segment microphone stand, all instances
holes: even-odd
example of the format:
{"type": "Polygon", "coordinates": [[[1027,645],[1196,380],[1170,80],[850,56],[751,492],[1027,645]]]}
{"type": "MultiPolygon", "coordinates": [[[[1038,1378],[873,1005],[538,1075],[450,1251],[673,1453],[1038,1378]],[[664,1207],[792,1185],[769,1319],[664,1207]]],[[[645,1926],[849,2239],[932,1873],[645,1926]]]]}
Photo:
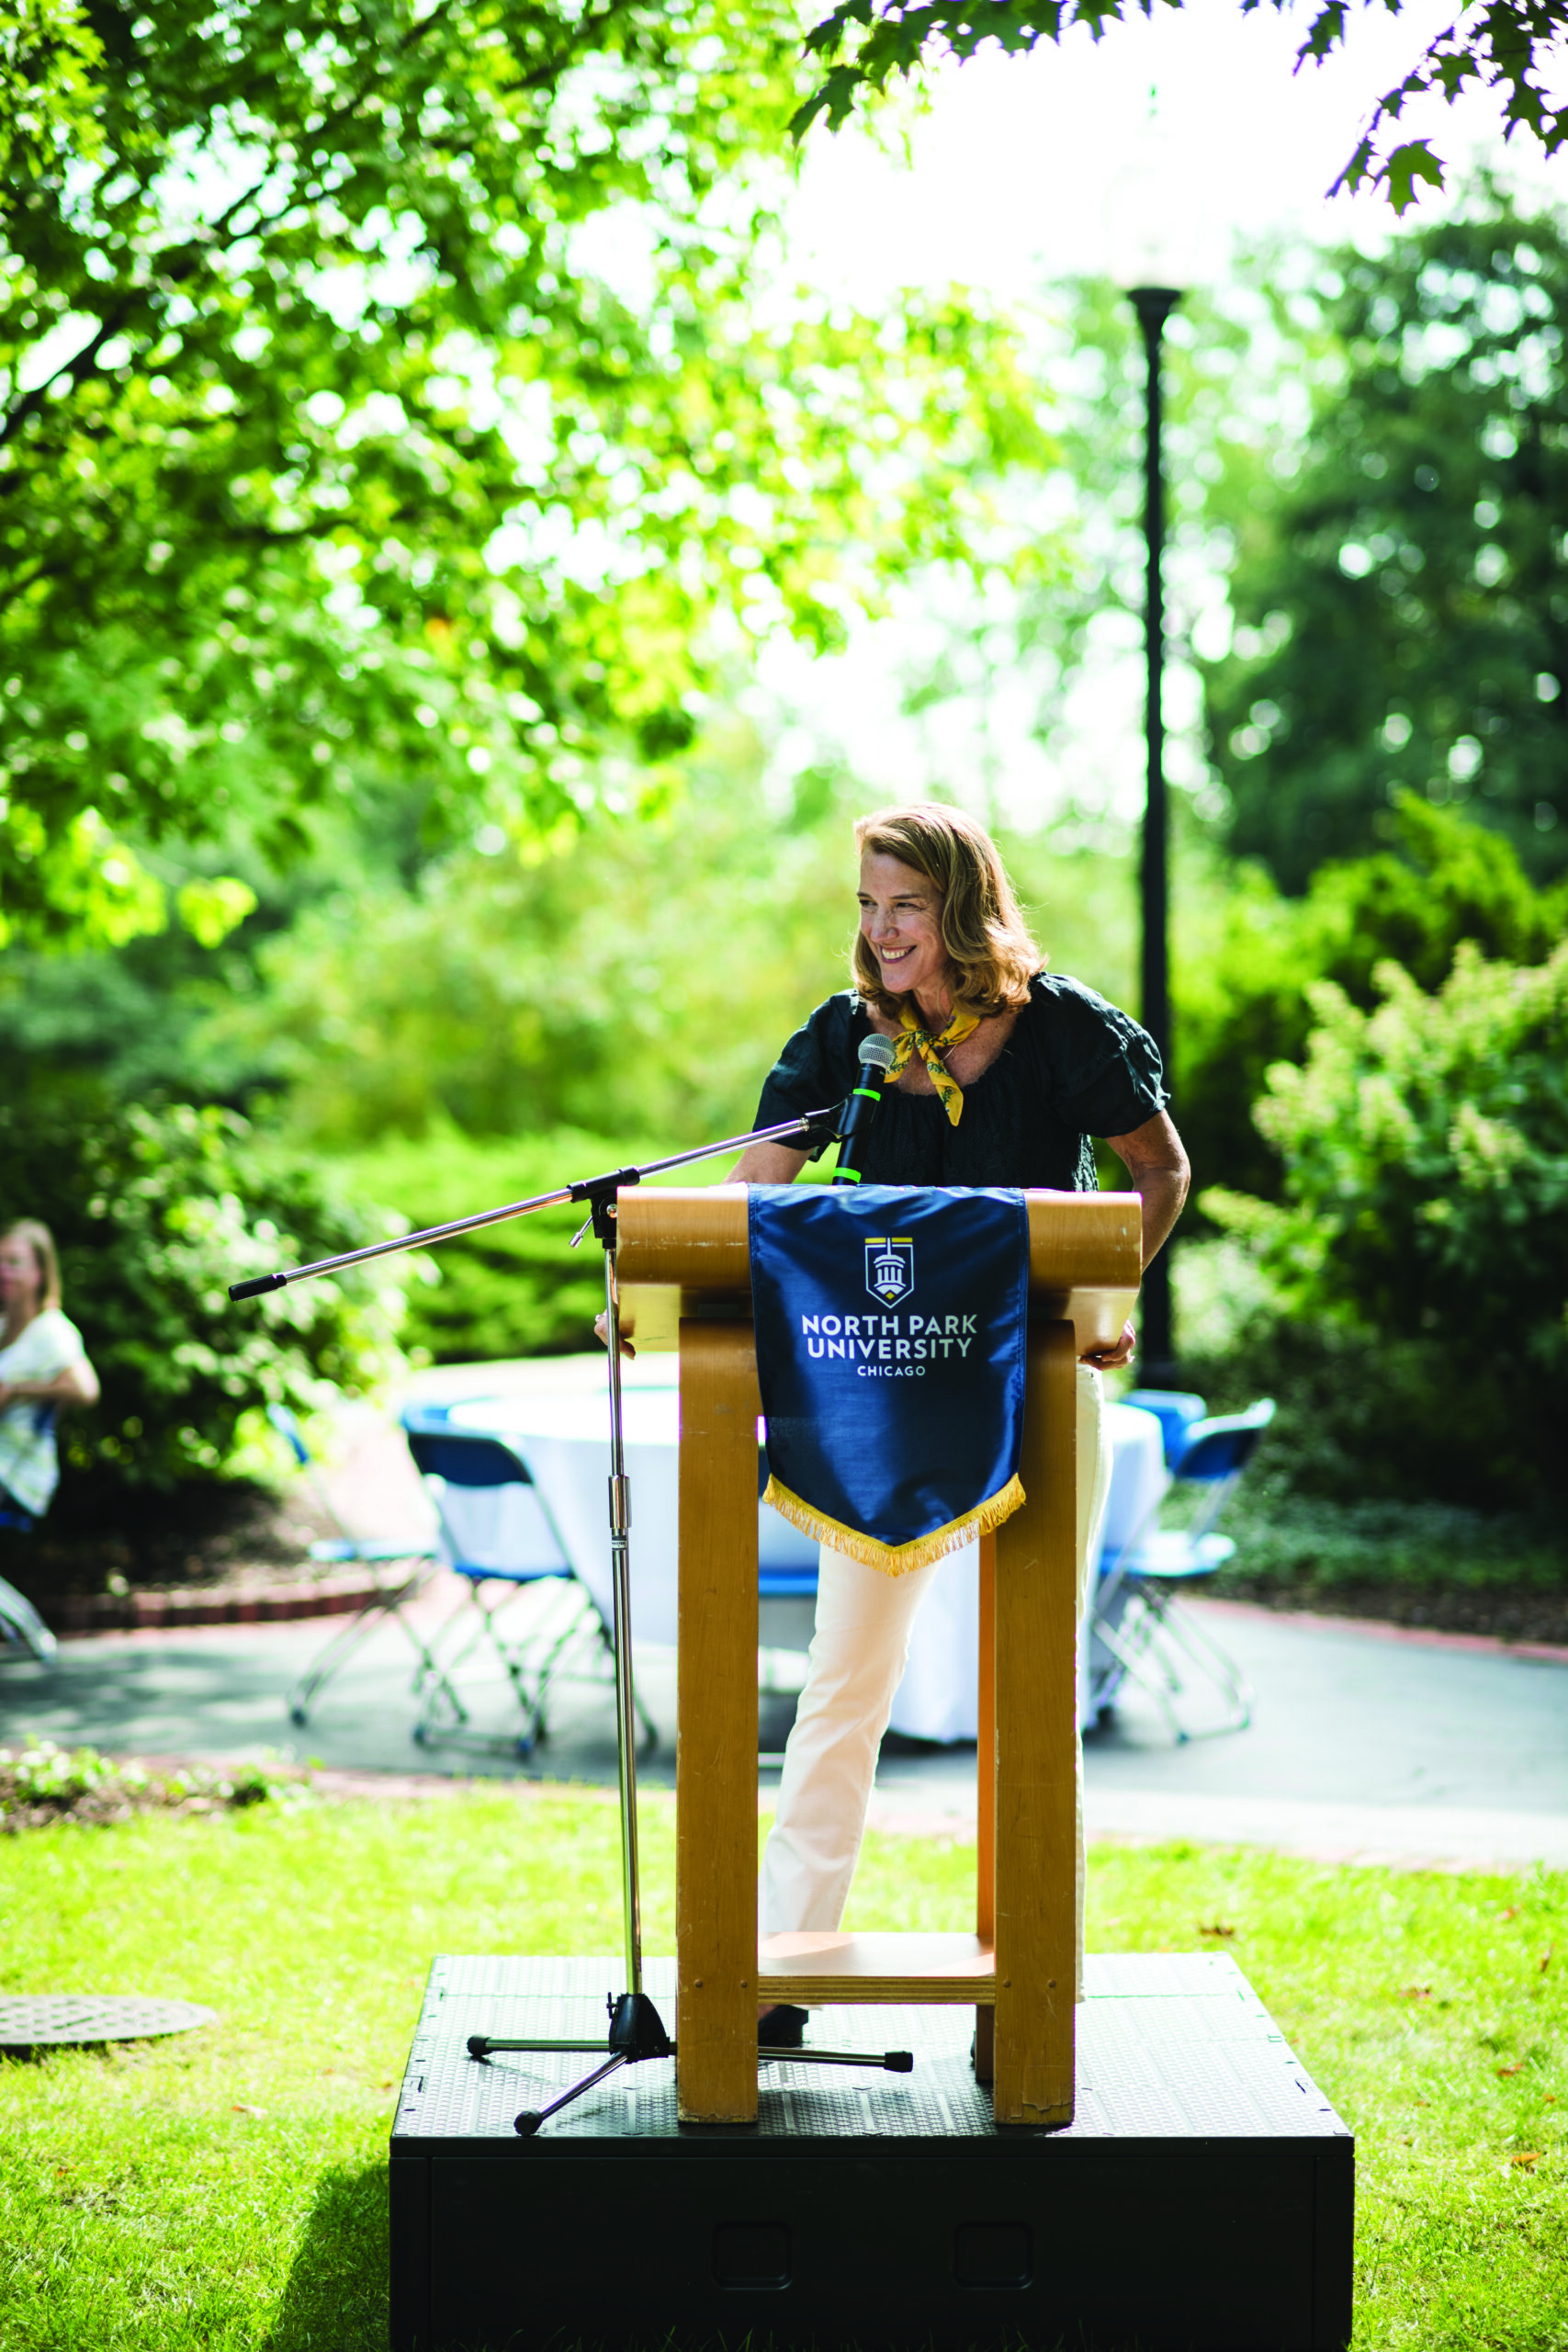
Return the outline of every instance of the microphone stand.
{"type": "MultiPolygon", "coordinates": [[[[626,2065],[677,2053],[652,1998],[643,1992],[629,1565],[630,1487],[625,1462],[618,1289],[615,1277],[616,1193],[649,1175],[761,1142],[827,1143],[842,1136],[854,1099],[848,1102],[636,1167],[627,1167],[513,1204],[229,1286],[230,1300],[238,1302],[394,1252],[429,1245],[496,1223],[570,1202],[587,1202],[589,1213],[570,1245],[575,1248],[591,1227],[604,1251],[611,1470],[608,1483],[626,1981],[626,1990],[606,1999],[610,2028],[605,2041],[470,2036],[468,2053],[479,2062],[505,2052],[578,2052],[600,2055],[602,2063],[540,2109],[522,2110],[513,2124],[520,2137],[535,2137],[545,2121],[626,2065]]],[[[907,2074],[914,2064],[909,2052],[863,2052],[760,2049],[760,2063],[773,2057],[789,2064],[851,2065],[907,2074]]]]}
{"type": "Polygon", "coordinates": [[[270,1293],[297,1282],[330,1274],[385,1255],[433,1245],[500,1222],[570,1203],[588,1203],[590,1213],[572,1242],[574,1249],[592,1225],[607,1249],[614,1249],[614,1204],[616,1190],[637,1184],[642,1178],[760,1143],[780,1141],[803,1148],[837,1140],[843,1124],[846,1106],[838,1105],[667,1157],[569,1184],[556,1190],[294,1268],[280,1270],[230,1285],[228,1295],[232,1303],[270,1293]],[[608,1236],[601,1229],[601,1217],[606,1214],[612,1224],[608,1236]]]}

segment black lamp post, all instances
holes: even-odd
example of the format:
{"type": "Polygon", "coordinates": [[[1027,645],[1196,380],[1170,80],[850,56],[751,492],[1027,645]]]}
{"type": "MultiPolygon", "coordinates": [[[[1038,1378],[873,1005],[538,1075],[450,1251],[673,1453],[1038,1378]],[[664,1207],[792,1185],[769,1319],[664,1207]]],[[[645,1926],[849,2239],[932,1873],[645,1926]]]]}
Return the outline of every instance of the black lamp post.
{"type": "MultiPolygon", "coordinates": [[[[1145,352],[1145,526],[1146,555],[1145,618],[1145,721],[1146,793],[1140,860],[1141,946],[1141,1019],[1159,1050],[1169,1080],[1168,804],[1163,763],[1164,736],[1162,694],[1165,634],[1162,564],[1165,527],[1162,447],[1161,352],[1165,323],[1182,298],[1179,288],[1145,284],[1128,289],[1143,332],[1145,352]]],[[[1144,1377],[1156,1384],[1168,1375],[1174,1361],[1168,1249],[1156,1258],[1145,1277],[1142,1305],[1144,1377]]]]}

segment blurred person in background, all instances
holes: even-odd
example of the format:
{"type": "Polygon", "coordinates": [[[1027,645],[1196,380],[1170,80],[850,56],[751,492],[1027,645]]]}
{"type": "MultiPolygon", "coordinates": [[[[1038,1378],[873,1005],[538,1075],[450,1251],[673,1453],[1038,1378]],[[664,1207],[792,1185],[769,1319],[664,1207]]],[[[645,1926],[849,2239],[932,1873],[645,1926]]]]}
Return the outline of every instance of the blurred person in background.
{"type": "Polygon", "coordinates": [[[61,1408],[96,1403],[100,1388],[78,1330],[62,1310],[58,1258],[49,1227],[36,1220],[23,1218],[0,1234],[0,1510],[39,1518],[48,1508],[59,1479],[54,1419],[61,1408]]]}

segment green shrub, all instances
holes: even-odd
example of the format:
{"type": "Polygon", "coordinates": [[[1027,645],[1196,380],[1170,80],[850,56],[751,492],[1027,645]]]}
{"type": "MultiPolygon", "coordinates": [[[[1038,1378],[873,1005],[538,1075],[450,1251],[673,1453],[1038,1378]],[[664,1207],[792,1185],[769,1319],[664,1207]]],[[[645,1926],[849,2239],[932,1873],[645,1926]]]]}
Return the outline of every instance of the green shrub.
{"type": "Polygon", "coordinates": [[[1239,868],[1222,894],[1184,891],[1176,975],[1176,1115],[1201,1186],[1215,1182],[1268,1198],[1279,1196],[1282,1172],[1272,1137],[1259,1133],[1251,1114],[1274,1062],[1303,1059],[1314,1017],[1306,984],[1326,978],[1364,1010],[1378,1002],[1377,969],[1392,959],[1427,992],[1443,985],[1461,941],[1473,941],[1486,956],[1517,965],[1537,965],[1549,956],[1568,924],[1568,888],[1535,889],[1510,845],[1499,833],[1403,791],[1383,820],[1389,846],[1373,855],[1319,866],[1303,898],[1282,898],[1259,868],[1239,868]]]}
{"type": "MultiPolygon", "coordinates": [[[[591,1234],[571,1249],[586,1210],[573,1204],[497,1225],[406,1261],[411,1277],[401,1336],[410,1352],[440,1363],[474,1362],[583,1351],[593,1345],[592,1326],[604,1303],[603,1253],[591,1234]]],[[[679,1146],[604,1138],[574,1128],[557,1128],[510,1140],[476,1139],[443,1125],[416,1140],[399,1138],[337,1162],[339,1176],[356,1193],[389,1203],[412,1227],[420,1228],[560,1187],[584,1177],[664,1155],[679,1146]]],[[[725,1162],[716,1160],[675,1172],[669,1181],[705,1184],[723,1172],[725,1162]]]]}
{"type": "Polygon", "coordinates": [[[187,1816],[248,1808],[269,1801],[291,1809],[312,1801],[309,1781],[265,1759],[243,1759],[227,1767],[213,1768],[196,1763],[152,1773],[137,1762],[111,1758],[88,1746],[68,1752],[52,1741],[31,1736],[19,1752],[0,1747],[0,1833],[12,1835],[68,1822],[82,1826],[108,1826],[141,1813],[170,1812],[187,1816]]]}
{"type": "Polygon", "coordinates": [[[1531,1502],[1568,1486],[1560,1420],[1568,1350],[1568,943],[1534,968],[1489,962],[1462,944],[1448,983],[1429,996],[1397,965],[1382,964],[1375,978],[1384,1001],[1368,1014],[1329,982],[1309,990],[1317,1021],[1304,1067],[1277,1065],[1255,1116],[1283,1160],[1285,1200],[1280,1204],[1211,1187],[1204,1211],[1250,1247],[1284,1320],[1252,1348],[1255,1364],[1294,1355],[1294,1386],[1312,1402],[1312,1439],[1296,1480],[1305,1490],[1405,1492],[1482,1505],[1531,1502]]]}
{"type": "Polygon", "coordinates": [[[1388,1614],[1391,1601],[1407,1618],[1409,1602],[1438,1596],[1475,1605],[1468,1611],[1449,1611],[1449,1621],[1504,1628],[1498,1604],[1517,1603],[1545,1628],[1542,1637],[1562,1641],[1562,1610],[1568,1596],[1568,1571],[1554,1514],[1484,1510],[1446,1502],[1377,1498],[1333,1500],[1305,1496],[1266,1473],[1243,1487],[1225,1517],[1224,1530],[1237,1543],[1235,1556],[1221,1573],[1216,1589],[1267,1595],[1281,1591],[1332,1606],[1348,1594],[1374,1588],[1383,1602],[1374,1613],[1388,1614]]]}
{"type": "Polygon", "coordinates": [[[385,1213],[366,1208],[310,1167],[257,1148],[244,1121],[228,1111],[183,1105],[146,1108],[59,1095],[0,1108],[0,1216],[42,1216],[52,1228],[62,1254],[65,1309],[82,1331],[104,1392],[97,1408],[62,1420],[67,1476],[99,1492],[208,1481],[235,1468],[246,1414],[273,1399],[310,1412],[331,1387],[354,1394],[374,1385],[395,1362],[394,1333],[402,1301],[399,1275],[384,1262],[233,1306],[225,1294],[231,1282],[356,1247],[399,1229],[385,1213]]]}

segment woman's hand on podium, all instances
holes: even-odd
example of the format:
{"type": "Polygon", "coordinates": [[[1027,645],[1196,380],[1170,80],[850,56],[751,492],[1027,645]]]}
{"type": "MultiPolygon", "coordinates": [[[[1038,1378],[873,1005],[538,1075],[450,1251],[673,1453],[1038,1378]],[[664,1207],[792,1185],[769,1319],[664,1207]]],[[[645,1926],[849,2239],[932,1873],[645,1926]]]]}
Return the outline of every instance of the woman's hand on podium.
{"type": "Polygon", "coordinates": [[[1134,1352],[1136,1339],[1135,1326],[1130,1320],[1125,1322],[1119,1341],[1111,1348],[1088,1351],[1079,1359],[1083,1363],[1102,1371],[1121,1368],[1130,1362],[1134,1352]]]}
{"type": "MultiPolygon", "coordinates": [[[[608,1347],[606,1314],[602,1311],[595,1319],[594,1333],[600,1343],[608,1347]]],[[[635,1358],[637,1352],[634,1343],[623,1334],[620,1342],[620,1351],[623,1357],[635,1358]]]]}

